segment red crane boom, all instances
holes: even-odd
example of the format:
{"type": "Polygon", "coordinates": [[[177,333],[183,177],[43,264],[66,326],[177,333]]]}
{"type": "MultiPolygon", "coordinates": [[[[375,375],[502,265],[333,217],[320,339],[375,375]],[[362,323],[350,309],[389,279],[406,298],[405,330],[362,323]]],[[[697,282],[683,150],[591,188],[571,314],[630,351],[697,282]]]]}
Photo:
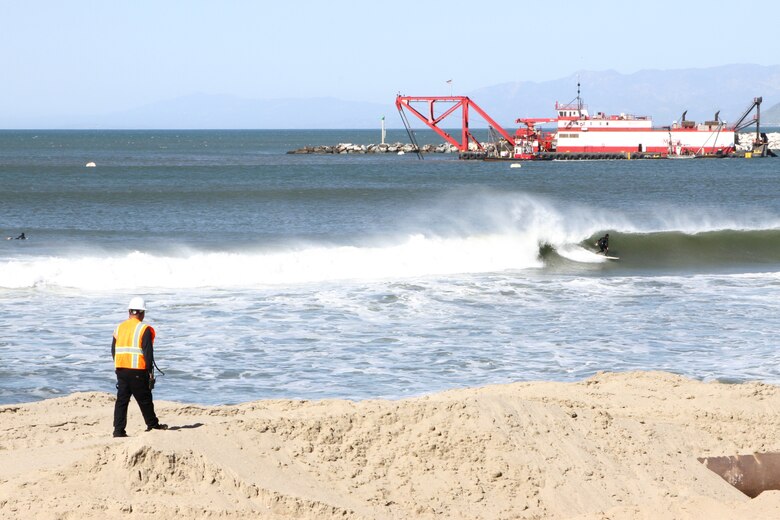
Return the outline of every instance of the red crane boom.
{"type": "Polygon", "coordinates": [[[516,140],[508,133],[471,99],[465,96],[404,96],[398,95],[396,99],[396,106],[403,115],[404,108],[423,122],[446,141],[454,146],[461,152],[469,151],[469,142],[473,141],[480,151],[485,149],[469,130],[469,112],[473,109],[493,128],[514,147],[516,140]],[[461,109],[461,137],[459,141],[441,128],[438,125],[458,109],[461,109]],[[453,104],[440,115],[436,117],[434,105],[438,102],[453,104]],[[427,103],[427,109],[425,114],[413,107],[411,103],[427,103]]]}

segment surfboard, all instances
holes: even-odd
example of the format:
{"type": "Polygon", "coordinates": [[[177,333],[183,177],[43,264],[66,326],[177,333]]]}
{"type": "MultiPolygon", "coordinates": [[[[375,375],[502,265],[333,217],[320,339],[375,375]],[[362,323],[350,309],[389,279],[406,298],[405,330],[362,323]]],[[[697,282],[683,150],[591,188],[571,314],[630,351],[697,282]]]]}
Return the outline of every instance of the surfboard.
{"type": "Polygon", "coordinates": [[[604,255],[599,251],[594,251],[594,254],[601,256],[602,256],[606,259],[611,260],[619,260],[619,257],[613,256],[604,255]]]}

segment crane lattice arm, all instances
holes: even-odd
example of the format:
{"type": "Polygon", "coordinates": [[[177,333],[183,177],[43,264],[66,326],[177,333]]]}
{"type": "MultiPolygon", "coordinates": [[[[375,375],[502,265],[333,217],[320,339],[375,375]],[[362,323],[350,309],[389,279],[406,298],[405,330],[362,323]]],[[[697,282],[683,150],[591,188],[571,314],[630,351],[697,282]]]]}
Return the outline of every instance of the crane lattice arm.
{"type": "Polygon", "coordinates": [[[478,114],[505,139],[514,147],[515,140],[497,123],[473,101],[464,96],[423,96],[419,97],[397,95],[396,105],[404,120],[404,109],[422,121],[446,141],[456,147],[459,151],[464,152],[469,150],[469,142],[473,141],[480,150],[485,149],[469,130],[469,112],[473,109],[478,114]],[[440,127],[439,124],[458,109],[461,109],[461,137],[459,141],[440,127]],[[435,116],[435,106],[439,102],[453,104],[439,116],[435,116]],[[411,103],[427,103],[427,108],[424,113],[414,107],[411,103]]]}
{"type": "Polygon", "coordinates": [[[755,122],[756,123],[760,123],[760,106],[762,102],[762,97],[756,97],[751,104],[733,126],[734,131],[737,132],[751,125],[755,122]],[[749,120],[746,120],[755,107],[756,111],[756,115],[749,120]]]}

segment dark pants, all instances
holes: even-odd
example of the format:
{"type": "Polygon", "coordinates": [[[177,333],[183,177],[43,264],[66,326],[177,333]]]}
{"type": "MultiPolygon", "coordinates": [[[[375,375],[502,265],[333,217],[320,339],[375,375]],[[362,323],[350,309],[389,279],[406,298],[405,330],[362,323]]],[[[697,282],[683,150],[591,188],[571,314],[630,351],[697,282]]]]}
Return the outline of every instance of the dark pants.
{"type": "Polygon", "coordinates": [[[152,392],[149,387],[149,375],[145,370],[127,369],[117,369],[117,395],[114,413],[114,433],[125,433],[127,421],[127,411],[131,396],[135,398],[148,428],[156,426],[160,423],[154,411],[152,392]]]}

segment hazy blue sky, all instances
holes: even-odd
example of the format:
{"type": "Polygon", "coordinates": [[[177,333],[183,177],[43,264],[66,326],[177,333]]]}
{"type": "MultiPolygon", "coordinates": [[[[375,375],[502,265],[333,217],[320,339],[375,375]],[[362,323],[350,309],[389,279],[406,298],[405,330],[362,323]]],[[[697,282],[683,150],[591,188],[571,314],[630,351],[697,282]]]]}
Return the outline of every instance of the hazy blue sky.
{"type": "Polygon", "coordinates": [[[455,94],[498,83],[557,79],[580,70],[615,70],[624,74],[646,69],[705,67],[735,63],[777,64],[779,2],[609,0],[540,2],[512,1],[504,2],[397,0],[391,2],[335,0],[309,1],[70,1],[0,0],[0,117],[50,114],[102,114],[128,109],[158,101],[196,93],[236,95],[244,98],[337,97],[346,100],[388,102],[399,92],[418,95],[449,94],[448,79],[452,79],[455,94]]]}

